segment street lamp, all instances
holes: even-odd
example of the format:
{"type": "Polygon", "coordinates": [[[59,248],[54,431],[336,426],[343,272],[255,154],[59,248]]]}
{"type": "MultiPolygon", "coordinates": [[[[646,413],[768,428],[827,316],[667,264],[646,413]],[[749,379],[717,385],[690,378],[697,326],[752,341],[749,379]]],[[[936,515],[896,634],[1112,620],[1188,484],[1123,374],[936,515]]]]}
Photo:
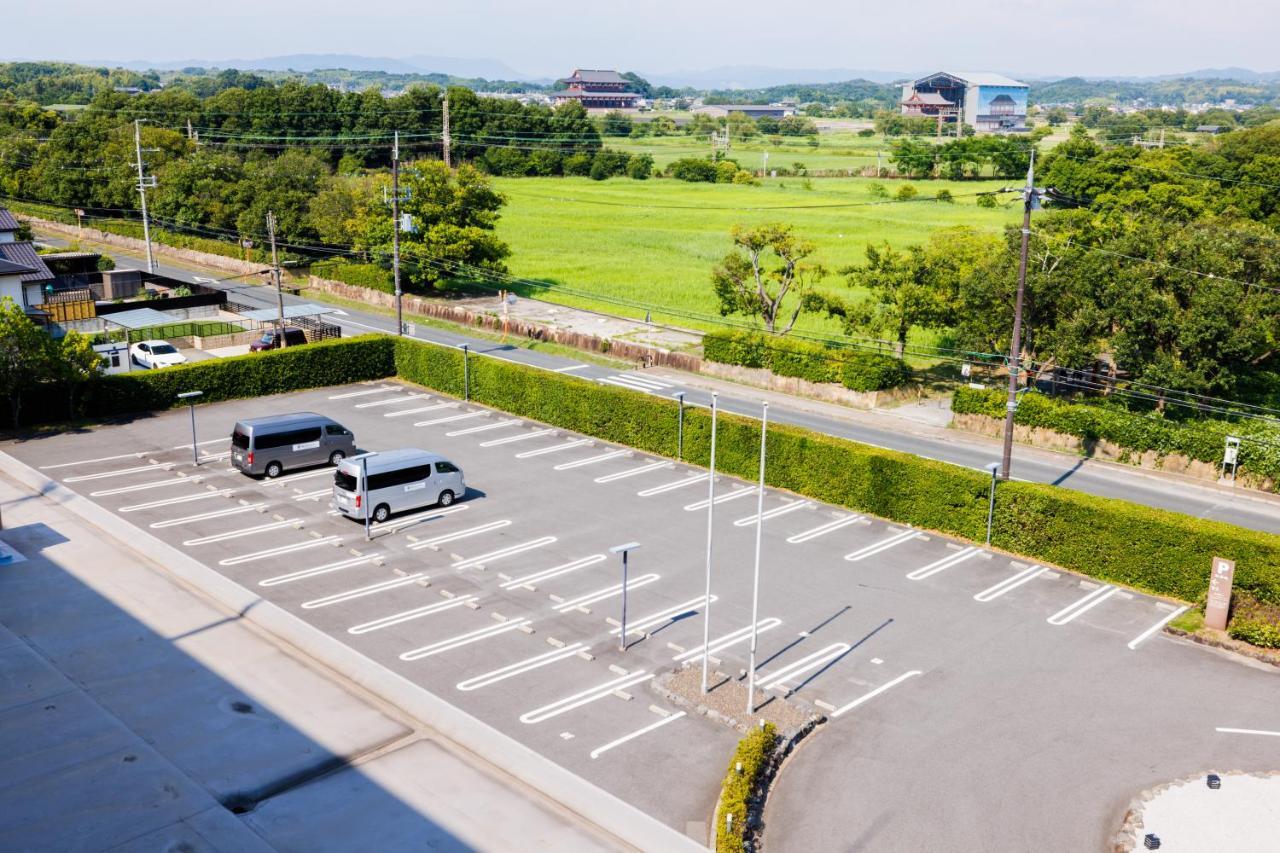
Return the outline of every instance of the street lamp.
{"type": "Polygon", "coordinates": [[[750,648],[749,655],[747,713],[752,714],[755,710],[754,702],[758,617],[759,583],[762,537],[765,482],[766,452],[768,417],[768,402],[762,404],[762,415],[759,463],[759,474],[754,566],[750,648]]]}
{"type": "Polygon", "coordinates": [[[469,402],[469,344],[462,344],[461,347],[463,354],[464,380],[464,400],[469,402]]]}
{"type": "Polygon", "coordinates": [[[189,407],[192,436],[193,464],[198,467],[199,463],[195,418],[194,413],[194,406],[197,398],[202,396],[203,392],[199,390],[178,393],[177,398],[186,401],[189,407]]]}
{"type": "Polygon", "coordinates": [[[986,534],[986,545],[990,547],[991,541],[994,510],[995,496],[997,481],[1002,466],[1002,462],[993,462],[983,467],[991,473],[991,482],[989,494],[989,503],[986,534]]]}
{"type": "Polygon", "coordinates": [[[639,548],[641,543],[631,542],[626,544],[610,547],[610,553],[621,554],[623,574],[622,585],[622,606],[619,650],[625,652],[627,645],[627,595],[628,573],[628,553],[639,548]]]}
{"type": "Polygon", "coordinates": [[[685,392],[680,391],[675,394],[678,404],[678,415],[677,456],[678,460],[683,460],[683,429],[685,396],[685,392]]]}
{"type": "Polygon", "coordinates": [[[705,572],[706,590],[704,600],[704,636],[701,681],[701,692],[705,695],[708,691],[708,680],[710,633],[709,624],[711,605],[711,578],[713,551],[713,538],[715,494],[716,445],[718,406],[718,393],[713,391],[711,406],[711,429],[709,471],[708,480],[706,561],[705,572]]]}

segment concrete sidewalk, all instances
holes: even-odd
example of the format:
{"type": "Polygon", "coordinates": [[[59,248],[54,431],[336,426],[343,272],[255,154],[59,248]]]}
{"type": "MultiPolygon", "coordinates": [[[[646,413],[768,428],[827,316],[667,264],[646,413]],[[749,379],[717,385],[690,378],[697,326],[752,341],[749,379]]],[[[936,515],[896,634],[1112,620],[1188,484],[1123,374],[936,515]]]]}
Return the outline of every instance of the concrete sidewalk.
{"type": "Polygon", "coordinates": [[[616,841],[415,721],[186,587],[151,562],[54,502],[0,479],[5,528],[0,537],[27,559],[0,566],[0,849],[80,851],[176,849],[246,851],[290,850],[539,848],[577,850],[618,849],[616,841]]]}

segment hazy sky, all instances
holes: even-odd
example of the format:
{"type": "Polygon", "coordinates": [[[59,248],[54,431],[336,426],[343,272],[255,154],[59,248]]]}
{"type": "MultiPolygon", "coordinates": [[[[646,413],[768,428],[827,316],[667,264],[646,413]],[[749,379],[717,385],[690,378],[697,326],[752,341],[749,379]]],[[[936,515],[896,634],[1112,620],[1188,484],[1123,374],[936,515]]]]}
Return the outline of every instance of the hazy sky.
{"type": "Polygon", "coordinates": [[[659,73],[724,65],[764,65],[782,68],[849,68],[911,71],[937,68],[1002,70],[1026,75],[1131,75],[1165,73],[1231,65],[1269,71],[1280,69],[1280,0],[916,0],[912,3],[802,0],[648,0],[644,2],[522,2],[518,0],[222,0],[198,2],[191,0],[8,0],[0,20],[19,39],[0,38],[0,57],[80,60],[155,60],[251,58],[296,53],[346,53],[400,58],[417,54],[500,60],[529,76],[561,75],[574,67],[612,67],[659,73]]]}

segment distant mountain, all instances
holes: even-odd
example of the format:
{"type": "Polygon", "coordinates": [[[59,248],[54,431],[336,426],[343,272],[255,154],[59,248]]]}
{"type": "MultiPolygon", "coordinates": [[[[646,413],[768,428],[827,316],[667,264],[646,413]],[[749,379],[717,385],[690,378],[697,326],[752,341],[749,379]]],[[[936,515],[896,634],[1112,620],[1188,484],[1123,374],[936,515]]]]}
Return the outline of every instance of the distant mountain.
{"type": "Polygon", "coordinates": [[[785,69],[762,66],[722,66],[717,68],[666,73],[640,73],[644,78],[654,84],[677,88],[690,87],[696,89],[757,89],[783,85],[829,83],[860,79],[881,83],[888,83],[917,76],[910,73],[861,69],[785,69]]]}
{"type": "Polygon", "coordinates": [[[208,60],[196,59],[155,62],[142,60],[126,61],[95,61],[86,64],[128,68],[135,70],[178,70],[191,67],[273,71],[291,71],[306,72],[324,69],[343,69],[355,71],[384,71],[389,73],[412,74],[440,73],[457,77],[515,81],[528,80],[528,76],[497,60],[487,59],[468,59],[420,55],[400,59],[343,54],[292,54],[254,59],[230,59],[208,60]]]}
{"type": "Polygon", "coordinates": [[[1150,79],[1160,80],[1173,79],[1223,79],[1244,82],[1273,82],[1280,81],[1280,71],[1260,72],[1238,67],[1226,67],[1228,68],[1202,69],[1181,74],[1161,75],[1150,79]]]}

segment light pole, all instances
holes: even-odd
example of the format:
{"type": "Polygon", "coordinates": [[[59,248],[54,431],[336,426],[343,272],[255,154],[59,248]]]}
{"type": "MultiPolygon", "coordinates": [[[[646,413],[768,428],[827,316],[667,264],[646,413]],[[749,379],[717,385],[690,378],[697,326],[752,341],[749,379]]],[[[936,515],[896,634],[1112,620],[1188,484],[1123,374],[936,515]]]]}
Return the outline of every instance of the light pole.
{"type": "Polygon", "coordinates": [[[708,693],[709,639],[709,624],[711,604],[711,577],[713,546],[713,524],[714,518],[716,438],[718,407],[718,393],[712,392],[711,414],[712,424],[709,469],[709,477],[706,556],[706,591],[704,601],[704,634],[701,689],[703,694],[708,693]]]}
{"type": "Polygon", "coordinates": [[[998,476],[1001,470],[1001,462],[993,462],[984,467],[990,472],[991,478],[986,536],[986,545],[990,546],[991,542],[995,497],[998,476]]]}
{"type": "Polygon", "coordinates": [[[757,644],[757,630],[760,566],[761,556],[765,475],[768,403],[762,404],[762,417],[759,465],[758,499],[757,508],[751,627],[751,637],[749,655],[747,708],[748,715],[754,713],[754,691],[756,667],[755,661],[757,644]]]}
{"type": "Polygon", "coordinates": [[[369,457],[375,453],[366,453],[361,455],[361,489],[363,497],[365,537],[367,541],[371,541],[371,525],[372,509],[369,505],[369,496],[367,462],[369,457]]]}
{"type": "Polygon", "coordinates": [[[196,399],[202,396],[203,392],[199,390],[178,393],[177,398],[186,401],[189,407],[190,415],[192,438],[193,464],[199,466],[196,426],[194,414],[194,406],[196,399]]]}
{"type": "Polygon", "coordinates": [[[677,447],[677,459],[683,461],[683,429],[685,392],[681,391],[675,394],[678,404],[678,424],[677,447]]]}
{"type": "Polygon", "coordinates": [[[464,401],[469,401],[469,344],[462,344],[461,347],[463,354],[464,378],[464,401]]]}
{"type": "Polygon", "coordinates": [[[609,552],[622,555],[622,605],[619,650],[625,652],[627,647],[627,595],[628,573],[628,553],[639,548],[641,543],[635,542],[611,547],[609,552]]]}
{"type": "Polygon", "coordinates": [[[1024,213],[1022,226],[1018,282],[1015,300],[1015,310],[1009,357],[1009,380],[1003,446],[1001,476],[1007,480],[1010,476],[1012,447],[1020,368],[1021,332],[1026,279],[1027,273],[1032,210],[1041,207],[1041,191],[1034,186],[1034,170],[1035,150],[1032,146],[1025,188],[1021,191],[1023,195],[1024,213]]]}

